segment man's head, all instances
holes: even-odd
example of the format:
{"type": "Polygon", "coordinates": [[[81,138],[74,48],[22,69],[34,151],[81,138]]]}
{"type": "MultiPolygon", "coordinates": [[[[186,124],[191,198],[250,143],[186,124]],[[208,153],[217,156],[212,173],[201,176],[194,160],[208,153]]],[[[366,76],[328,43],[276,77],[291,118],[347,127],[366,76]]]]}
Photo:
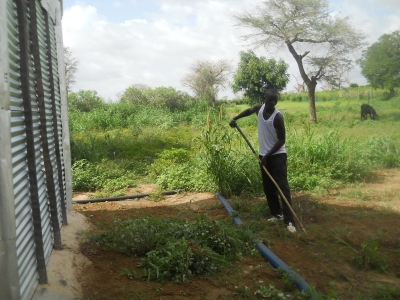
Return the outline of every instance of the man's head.
{"type": "Polygon", "coordinates": [[[265,93],[265,105],[268,107],[275,107],[276,103],[277,104],[279,96],[279,93],[277,89],[267,89],[265,93]]]}

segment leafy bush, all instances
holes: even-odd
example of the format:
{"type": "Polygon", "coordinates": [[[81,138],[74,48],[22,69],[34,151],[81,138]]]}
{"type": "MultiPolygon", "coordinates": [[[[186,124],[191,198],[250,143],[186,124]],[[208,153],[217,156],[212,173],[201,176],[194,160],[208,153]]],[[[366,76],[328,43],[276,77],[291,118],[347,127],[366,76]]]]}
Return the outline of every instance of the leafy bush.
{"type": "Polygon", "coordinates": [[[166,150],[157,155],[157,159],[149,166],[149,176],[155,179],[158,186],[167,190],[178,190],[182,189],[188,191],[209,191],[214,189],[214,186],[212,182],[208,177],[204,166],[200,160],[195,157],[191,157],[192,155],[189,150],[172,148],[174,149],[166,150]]]}
{"type": "Polygon", "coordinates": [[[93,165],[91,163],[84,159],[83,159],[76,162],[72,165],[73,180],[72,181],[72,189],[75,191],[92,191],[96,189],[96,186],[92,179],[95,175],[95,169],[93,165]]]}
{"type": "Polygon", "coordinates": [[[149,280],[161,280],[186,281],[191,275],[214,272],[229,261],[240,259],[242,255],[250,251],[251,238],[249,234],[237,229],[234,224],[221,221],[214,221],[205,215],[203,215],[195,221],[190,222],[177,219],[173,219],[150,217],[124,221],[116,220],[115,226],[106,231],[95,233],[88,236],[90,242],[99,244],[109,249],[122,253],[141,256],[146,255],[140,265],[144,269],[145,275],[149,280]]]}
{"type": "Polygon", "coordinates": [[[156,178],[156,183],[164,189],[169,190],[173,190],[182,189],[188,191],[194,191],[198,192],[207,191],[211,191],[215,190],[215,185],[209,177],[201,161],[196,159],[192,159],[186,163],[176,164],[172,164],[167,168],[163,169],[162,173],[156,178]]]}
{"type": "Polygon", "coordinates": [[[164,170],[169,168],[173,164],[181,164],[186,162],[190,159],[191,155],[190,151],[183,149],[179,149],[174,148],[170,149],[167,149],[158,154],[156,159],[153,164],[150,165],[149,170],[149,175],[155,178],[162,174],[164,170]]]}
{"type": "Polygon", "coordinates": [[[68,94],[68,108],[73,111],[75,110],[81,112],[88,112],[94,109],[103,107],[105,103],[102,98],[98,95],[96,91],[92,90],[80,90],[77,92],[73,92],[68,94]]]}
{"type": "Polygon", "coordinates": [[[179,91],[171,87],[158,87],[158,88],[146,90],[145,93],[148,98],[151,105],[152,106],[160,108],[164,108],[168,109],[172,112],[179,111],[185,111],[190,105],[194,103],[195,99],[185,92],[179,91]]]}
{"type": "Polygon", "coordinates": [[[158,87],[154,89],[146,86],[140,85],[132,85],[126,89],[121,97],[121,102],[129,104],[133,106],[146,106],[150,107],[155,108],[167,109],[172,112],[179,111],[185,111],[189,106],[195,102],[195,99],[187,93],[182,91],[176,90],[172,87],[158,87]]]}
{"type": "Polygon", "coordinates": [[[72,187],[74,191],[104,191],[110,193],[114,193],[120,190],[125,190],[126,188],[135,186],[134,173],[129,169],[130,163],[125,161],[115,162],[104,160],[99,164],[94,164],[84,159],[75,162],[72,166],[72,187]]]}

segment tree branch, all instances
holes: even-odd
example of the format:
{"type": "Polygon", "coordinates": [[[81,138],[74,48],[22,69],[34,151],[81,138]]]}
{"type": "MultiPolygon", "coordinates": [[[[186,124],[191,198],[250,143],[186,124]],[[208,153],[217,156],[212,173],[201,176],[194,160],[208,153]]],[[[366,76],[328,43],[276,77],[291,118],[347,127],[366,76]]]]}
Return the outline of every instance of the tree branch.
{"type": "Polygon", "coordinates": [[[311,52],[310,51],[306,51],[303,55],[300,55],[301,60],[302,59],[307,55],[311,52]]]}

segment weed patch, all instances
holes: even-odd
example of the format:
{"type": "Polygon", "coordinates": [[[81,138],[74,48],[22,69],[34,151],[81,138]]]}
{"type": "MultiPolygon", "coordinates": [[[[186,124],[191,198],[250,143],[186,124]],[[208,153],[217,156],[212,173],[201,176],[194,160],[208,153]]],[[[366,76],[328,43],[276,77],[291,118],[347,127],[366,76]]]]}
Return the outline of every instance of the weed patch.
{"type": "Polygon", "coordinates": [[[149,280],[165,281],[170,280],[178,282],[186,281],[195,274],[215,272],[230,261],[241,259],[244,254],[250,252],[250,236],[241,230],[237,230],[230,224],[220,221],[214,221],[204,215],[192,222],[175,219],[163,219],[151,217],[125,221],[115,220],[115,226],[106,231],[90,234],[88,238],[90,242],[99,244],[107,248],[118,252],[136,256],[145,256],[140,265],[144,271],[144,276],[149,280]]]}

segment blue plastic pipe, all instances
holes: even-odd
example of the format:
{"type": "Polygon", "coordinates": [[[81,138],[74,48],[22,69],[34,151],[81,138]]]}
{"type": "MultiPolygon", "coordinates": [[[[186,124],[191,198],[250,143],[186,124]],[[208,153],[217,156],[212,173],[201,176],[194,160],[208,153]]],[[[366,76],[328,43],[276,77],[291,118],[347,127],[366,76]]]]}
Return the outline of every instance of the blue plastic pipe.
{"type": "Polygon", "coordinates": [[[283,270],[295,284],[299,290],[303,291],[307,291],[309,290],[309,286],[307,282],[298,274],[289,267],[281,260],[268,248],[261,242],[256,243],[256,247],[274,268],[278,268],[283,270]]]}
{"type": "MultiPolygon", "coordinates": [[[[309,291],[309,284],[298,274],[289,267],[280,259],[267,247],[263,243],[256,240],[253,240],[256,245],[256,247],[266,260],[275,268],[279,268],[283,270],[295,284],[299,290],[304,291],[309,291]]],[[[219,193],[214,193],[217,197],[224,206],[231,217],[234,210],[225,198],[219,193]]],[[[242,225],[243,223],[239,217],[233,217],[234,222],[238,225],[242,225]]]]}
{"type": "MultiPolygon", "coordinates": [[[[217,196],[220,201],[224,206],[230,216],[232,217],[234,211],[230,204],[228,202],[221,194],[217,193],[215,195],[217,196]]],[[[235,216],[233,216],[233,221],[234,221],[236,225],[241,226],[239,225],[243,225],[243,223],[239,217],[235,216]]]]}

